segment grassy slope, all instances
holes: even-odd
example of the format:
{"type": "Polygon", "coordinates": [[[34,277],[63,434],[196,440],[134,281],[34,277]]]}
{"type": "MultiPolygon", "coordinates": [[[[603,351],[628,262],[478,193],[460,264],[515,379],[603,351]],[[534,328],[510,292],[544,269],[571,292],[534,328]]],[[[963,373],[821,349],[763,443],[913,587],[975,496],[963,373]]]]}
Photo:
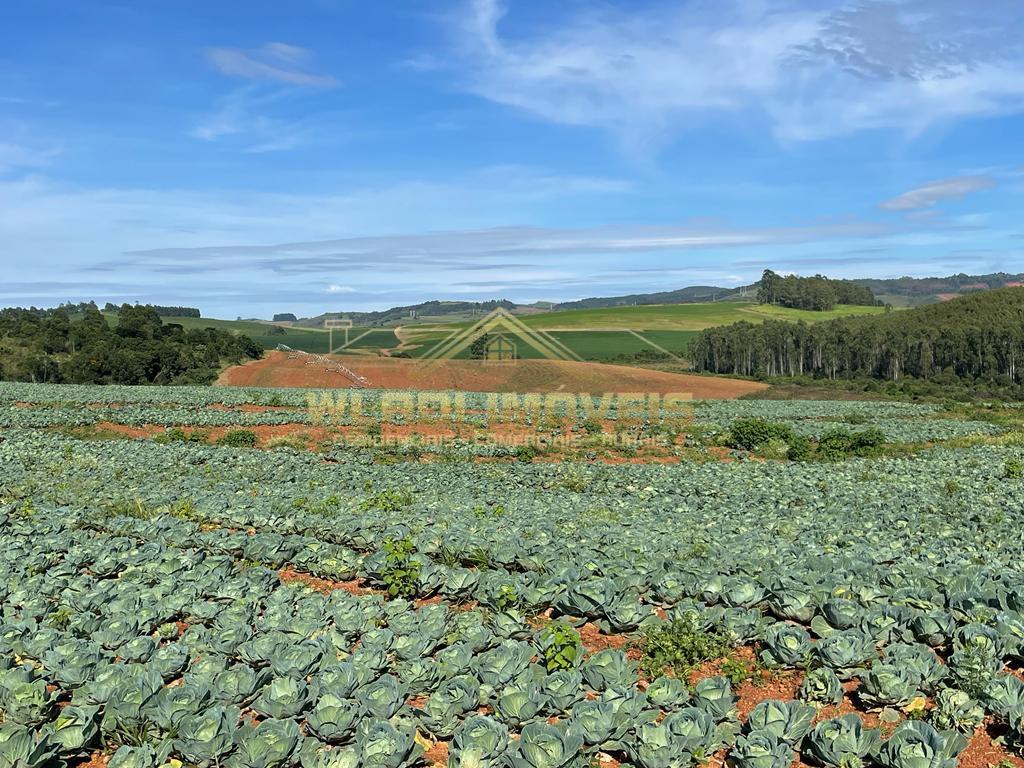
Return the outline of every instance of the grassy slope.
{"type": "MultiPolygon", "coordinates": [[[[635,330],[655,344],[673,353],[683,355],[693,337],[702,329],[744,320],[757,323],[766,319],[817,322],[854,314],[869,314],[884,312],[883,308],[842,306],[830,312],[815,312],[760,305],[750,302],[719,302],[702,304],[650,305],[572,310],[535,314],[518,318],[528,327],[549,332],[559,341],[584,359],[607,360],[622,354],[633,354],[652,346],[622,329],[635,330]]],[[[455,331],[470,327],[468,322],[432,326],[425,324],[403,325],[402,335],[420,348],[410,351],[415,357],[455,331]]],[[[539,356],[535,351],[525,349],[520,351],[521,356],[528,358],[539,356]]]]}
{"type": "Polygon", "coordinates": [[[742,320],[757,322],[767,318],[816,322],[854,314],[883,313],[883,308],[841,306],[829,312],[817,312],[759,305],[751,302],[719,302],[702,304],[654,305],[576,310],[539,314],[521,318],[528,326],[539,329],[570,328],[628,328],[636,330],[662,330],[697,331],[742,320]]]}

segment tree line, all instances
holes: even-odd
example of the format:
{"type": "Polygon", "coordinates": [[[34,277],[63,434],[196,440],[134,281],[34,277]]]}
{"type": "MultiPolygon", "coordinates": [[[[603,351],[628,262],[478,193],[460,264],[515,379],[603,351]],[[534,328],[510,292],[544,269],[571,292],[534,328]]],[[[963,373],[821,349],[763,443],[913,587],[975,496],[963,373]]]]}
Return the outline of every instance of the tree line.
{"type": "Polygon", "coordinates": [[[1024,288],[1005,288],[962,297],[948,302],[880,315],[848,317],[814,324],[769,321],[759,324],[744,322],[705,330],[691,342],[689,355],[695,370],[757,377],[810,376],[832,380],[866,378],[895,381],[908,377],[928,380],[939,377],[952,381],[983,381],[1006,386],[1024,382],[1024,288]]]}
{"type": "Polygon", "coordinates": [[[857,279],[857,283],[871,289],[876,295],[881,294],[905,297],[915,303],[934,301],[937,295],[952,293],[966,293],[1024,284],[1024,273],[1011,273],[999,272],[981,275],[971,275],[960,273],[944,277],[930,277],[920,278],[904,277],[892,279],[869,278],[857,279]]]}
{"type": "MultiPolygon", "coordinates": [[[[150,304],[140,305],[136,304],[131,306],[140,306],[152,309],[161,317],[178,317],[201,318],[201,313],[198,308],[181,306],[167,305],[154,305],[150,304]]],[[[104,312],[120,312],[121,307],[110,302],[107,302],[104,308],[104,312]]]]}
{"type": "Polygon", "coordinates": [[[846,305],[875,306],[879,305],[870,289],[852,281],[832,279],[819,275],[804,277],[793,275],[781,276],[766,268],[758,285],[757,297],[759,303],[779,305],[790,308],[817,311],[825,311],[833,309],[837,304],[846,305]]]}
{"type": "MultiPolygon", "coordinates": [[[[93,301],[76,303],[66,302],[52,308],[38,308],[33,306],[26,308],[10,308],[10,309],[28,313],[40,317],[48,317],[57,313],[64,313],[70,315],[77,315],[89,310],[98,311],[98,305],[93,301]]],[[[160,317],[180,317],[201,318],[201,313],[198,308],[179,306],[153,305],[149,304],[141,305],[137,304],[131,306],[143,306],[153,309],[160,317]]],[[[102,311],[109,313],[119,313],[122,305],[117,305],[107,301],[102,311]]]]}
{"type": "Polygon", "coordinates": [[[113,328],[95,304],[79,306],[76,314],[59,307],[42,314],[37,310],[14,308],[0,310],[0,379],[49,383],[144,384],[203,384],[213,382],[223,365],[261,357],[263,349],[249,337],[216,328],[186,329],[177,324],[167,324],[162,321],[156,307],[124,304],[117,308],[118,324],[113,328]]]}

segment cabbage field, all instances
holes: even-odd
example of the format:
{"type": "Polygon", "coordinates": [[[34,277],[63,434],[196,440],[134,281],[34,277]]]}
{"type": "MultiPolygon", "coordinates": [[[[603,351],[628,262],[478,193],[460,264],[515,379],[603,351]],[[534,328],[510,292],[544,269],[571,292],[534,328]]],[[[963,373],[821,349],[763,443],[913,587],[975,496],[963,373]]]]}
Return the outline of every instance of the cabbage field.
{"type": "Polygon", "coordinates": [[[692,438],[705,453],[669,463],[503,458],[458,450],[432,457],[383,455],[340,442],[314,450],[225,447],[200,441],[88,435],[76,428],[109,423],[169,428],[308,424],[305,393],[296,391],[0,385],[0,592],[0,768],[108,765],[112,768],[402,768],[439,763],[467,768],[587,768],[591,766],[789,768],[796,763],[824,768],[942,768],[1024,764],[1024,450],[1019,423],[932,405],[750,401],[697,403],[692,438]],[[895,449],[837,460],[794,461],[711,449],[741,419],[767,418],[813,440],[838,425],[860,430],[878,426],[895,449]]]}

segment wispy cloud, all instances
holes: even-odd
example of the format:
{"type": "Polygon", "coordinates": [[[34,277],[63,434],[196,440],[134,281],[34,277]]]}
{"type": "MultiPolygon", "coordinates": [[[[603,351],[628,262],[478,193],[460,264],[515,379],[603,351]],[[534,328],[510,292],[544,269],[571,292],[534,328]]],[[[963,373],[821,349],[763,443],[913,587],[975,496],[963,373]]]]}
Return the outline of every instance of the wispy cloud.
{"type": "Polygon", "coordinates": [[[1019,36],[1012,29],[1024,19],[1016,0],[990,0],[982,7],[953,0],[864,0],[843,5],[826,17],[816,38],[798,49],[810,62],[823,56],[849,73],[868,80],[899,80],[926,81],[955,78],[991,62],[1021,56],[1019,36]]]}
{"type": "Polygon", "coordinates": [[[0,174],[8,173],[14,170],[43,167],[49,165],[53,158],[60,154],[60,150],[55,148],[45,149],[40,149],[19,144],[0,142],[0,174]]]}
{"type": "MultiPolygon", "coordinates": [[[[218,265],[226,271],[244,264],[285,273],[321,272],[343,267],[378,268],[406,265],[458,267],[471,266],[478,268],[483,259],[531,256],[541,258],[572,254],[621,254],[664,251],[680,251],[811,243],[831,240],[871,238],[892,235],[904,230],[896,225],[860,222],[772,228],[714,227],[684,224],[664,227],[599,227],[572,229],[513,227],[449,231],[432,233],[366,237],[260,245],[236,245],[193,248],[163,248],[126,253],[127,257],[154,265],[166,262],[181,266],[193,262],[204,272],[218,265]]],[[[509,267],[508,263],[499,261],[499,267],[509,267]]]]}
{"type": "Polygon", "coordinates": [[[880,204],[881,208],[888,211],[912,211],[930,208],[943,201],[961,199],[972,193],[997,186],[995,180],[987,176],[959,176],[930,182],[916,187],[880,204]]]}
{"type": "Polygon", "coordinates": [[[533,34],[504,35],[502,22],[508,8],[502,0],[470,0],[455,23],[460,43],[458,57],[466,88],[486,98],[558,123],[593,126],[611,131],[632,146],[650,148],[713,116],[761,116],[780,140],[811,140],[886,127],[914,135],[937,123],[980,115],[1015,113],[1024,110],[1024,9],[1016,0],[992,0],[981,9],[955,0],[872,0],[816,4],[808,11],[783,0],[700,0],[620,13],[590,8],[533,34]]]}
{"type": "Polygon", "coordinates": [[[213,111],[202,118],[190,132],[190,136],[206,141],[221,141],[234,136],[240,150],[252,153],[263,153],[294,149],[308,139],[310,128],[294,118],[298,109],[297,100],[310,88],[331,88],[340,84],[333,76],[313,73],[308,69],[312,56],[308,50],[283,43],[269,43],[258,49],[246,50],[230,48],[213,48],[206,51],[207,56],[222,74],[252,81],[246,85],[232,91],[221,98],[213,111]],[[289,106],[288,117],[273,116],[281,113],[278,103],[287,101],[289,106]]]}
{"type": "Polygon", "coordinates": [[[259,153],[292,149],[302,143],[308,131],[302,124],[269,116],[265,112],[272,109],[286,95],[282,93],[262,93],[250,87],[245,87],[232,92],[219,101],[218,107],[211,113],[202,118],[189,134],[193,137],[206,141],[219,141],[234,137],[238,139],[242,149],[248,152],[259,153]]]}
{"type": "MultiPolygon", "coordinates": [[[[285,243],[366,233],[395,231],[395,211],[401,211],[401,228],[408,232],[427,232],[441,223],[450,227],[488,227],[506,220],[532,220],[536,211],[550,209],[554,201],[570,205],[593,203],[611,194],[630,194],[631,185],[612,178],[563,175],[529,167],[499,166],[439,181],[415,180],[351,187],[324,194],[213,189],[80,187],[34,175],[0,181],[0,236],[4,264],[17,265],[18,277],[23,281],[81,280],[81,290],[61,292],[57,300],[103,297],[146,300],[146,295],[173,292],[176,302],[191,292],[205,297],[202,306],[210,312],[252,312],[271,308],[279,297],[314,308],[326,301],[328,285],[349,286],[358,292],[335,296],[354,303],[379,305],[447,291],[452,269],[437,258],[418,261],[414,253],[408,254],[397,276],[391,271],[397,263],[368,250],[344,265],[316,250],[294,254],[282,261],[263,244],[285,243]],[[181,248],[238,247],[230,258],[163,258],[157,253],[138,253],[158,246],[181,248]],[[139,288],[130,295],[112,290],[130,275],[139,288]],[[94,287],[110,283],[110,292],[94,287]]],[[[474,260],[467,254],[456,267],[468,273],[523,262],[519,259],[474,260]]],[[[51,296],[27,285],[15,303],[50,302],[51,296]]]]}
{"type": "MultiPolygon", "coordinates": [[[[907,219],[814,221],[788,226],[758,227],[704,219],[657,226],[501,226],[507,221],[542,221],[554,202],[574,207],[602,206],[636,192],[616,179],[563,176],[525,168],[501,167],[443,182],[419,181],[317,194],[69,187],[38,176],[0,183],[0,236],[6,260],[20,267],[15,303],[50,303],[91,298],[172,303],[190,298],[211,315],[265,315],[283,308],[315,314],[326,307],[375,308],[456,294],[484,299],[498,296],[527,301],[640,292],[694,284],[725,284],[726,278],[753,280],[766,264],[825,263],[859,276],[877,274],[895,262],[893,256],[916,248],[933,262],[946,249],[984,246],[991,233],[936,217],[921,222],[907,219]],[[849,250],[880,247],[879,259],[831,260],[849,250]],[[401,230],[396,230],[394,211],[402,211],[401,230]]],[[[974,262],[961,258],[961,268],[968,271],[974,262]]]]}
{"type": "Polygon", "coordinates": [[[312,73],[308,68],[312,58],[310,51],[301,47],[272,41],[257,49],[246,49],[215,47],[207,50],[207,57],[221,73],[229,76],[255,80],[267,80],[299,86],[330,88],[340,84],[334,76],[312,73]]]}

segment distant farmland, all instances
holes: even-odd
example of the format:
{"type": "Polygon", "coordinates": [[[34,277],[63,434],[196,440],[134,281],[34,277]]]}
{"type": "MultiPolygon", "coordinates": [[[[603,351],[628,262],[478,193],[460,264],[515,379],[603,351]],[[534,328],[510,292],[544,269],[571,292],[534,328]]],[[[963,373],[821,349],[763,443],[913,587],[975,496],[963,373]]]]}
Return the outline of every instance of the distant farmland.
{"type": "MultiPolygon", "coordinates": [[[[622,355],[629,356],[648,350],[669,352],[674,355],[684,356],[693,337],[701,330],[744,320],[755,323],[770,319],[817,322],[854,314],[870,314],[884,312],[883,308],[843,306],[828,312],[801,311],[747,302],[722,302],[711,304],[651,305],[575,310],[528,315],[519,318],[528,328],[544,331],[584,360],[612,360],[622,355]]],[[[407,325],[400,328],[401,336],[416,348],[409,348],[410,355],[419,356],[451,334],[471,327],[471,322],[440,324],[407,325]]],[[[522,358],[535,358],[540,355],[534,350],[525,348],[518,351],[522,358]]],[[[467,349],[457,356],[464,359],[469,356],[467,349]]]]}
{"type": "Polygon", "coordinates": [[[885,312],[884,307],[838,306],[834,310],[821,312],[791,309],[748,302],[719,302],[703,304],[649,305],[577,310],[530,315],[522,318],[523,322],[531,328],[548,330],[576,328],[600,329],[605,328],[627,328],[635,330],[675,330],[696,331],[740,321],[759,322],[768,319],[817,322],[855,314],[872,314],[885,312]]]}
{"type": "MultiPolygon", "coordinates": [[[[684,356],[692,339],[700,330],[743,320],[756,323],[768,319],[814,322],[850,315],[884,312],[882,308],[842,306],[828,312],[812,312],[746,302],[720,302],[703,304],[652,305],[576,310],[525,315],[518,318],[529,328],[544,331],[583,360],[604,361],[642,353],[646,350],[684,356]]],[[[398,336],[392,328],[355,327],[348,331],[349,344],[343,348],[345,335],[343,330],[334,331],[334,347],[340,354],[377,355],[379,350],[398,350],[402,340],[409,346],[401,348],[413,357],[420,356],[449,335],[469,328],[476,321],[464,320],[456,322],[414,322],[398,327],[398,336]]],[[[183,317],[166,317],[163,321],[191,328],[214,327],[246,334],[267,350],[282,344],[309,353],[327,353],[329,336],[326,330],[279,326],[257,321],[183,317]]],[[[517,352],[523,359],[536,359],[542,355],[527,345],[517,345],[517,352]]],[[[106,313],[111,325],[117,324],[117,313],[106,313]]],[[[462,359],[469,358],[468,348],[455,356],[462,359]]]]}

